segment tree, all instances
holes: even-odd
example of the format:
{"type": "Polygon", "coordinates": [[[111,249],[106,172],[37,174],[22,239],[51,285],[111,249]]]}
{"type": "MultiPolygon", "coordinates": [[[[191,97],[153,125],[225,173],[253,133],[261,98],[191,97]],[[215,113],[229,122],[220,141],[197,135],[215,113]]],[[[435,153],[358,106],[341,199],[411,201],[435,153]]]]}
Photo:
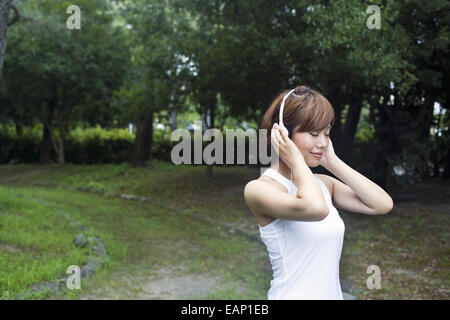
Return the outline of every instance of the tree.
{"type": "MultiPolygon", "coordinates": [[[[398,108],[393,112],[388,112],[392,83],[404,99],[409,96],[405,92],[413,93],[411,100],[422,101],[420,111],[425,113],[415,114],[411,106],[411,115],[429,115],[422,124],[425,136],[429,128],[432,106],[430,102],[423,103],[421,94],[413,89],[424,74],[416,72],[418,61],[414,50],[425,50],[414,45],[421,33],[406,22],[427,25],[437,36],[433,41],[444,54],[448,44],[443,22],[448,12],[446,3],[438,0],[426,3],[387,1],[380,3],[382,21],[381,30],[370,30],[366,23],[369,16],[366,12],[368,5],[359,1],[315,1],[307,3],[287,0],[268,3],[256,1],[237,1],[229,2],[221,0],[210,1],[206,4],[202,1],[172,0],[178,7],[187,9],[193,17],[198,17],[198,28],[192,30],[207,43],[212,43],[201,50],[217,58],[215,68],[201,68],[205,63],[199,62],[199,74],[207,75],[206,86],[200,87],[200,91],[215,85],[227,103],[231,105],[232,115],[251,118],[259,122],[272,97],[282,89],[305,83],[319,90],[328,98],[335,108],[336,120],[332,133],[332,138],[339,153],[345,156],[352,154],[352,145],[363,105],[370,104],[372,121],[375,125],[378,152],[375,172],[380,173],[376,179],[379,184],[384,185],[388,174],[388,160],[399,147],[398,140],[386,138],[386,134],[394,132],[400,124],[394,121],[405,111],[398,108]],[[411,9],[417,5],[423,19],[428,19],[429,24],[411,18],[411,9]],[[342,112],[347,108],[346,118],[342,120],[342,112]],[[222,78],[233,79],[228,82],[222,78]],[[212,80],[221,79],[220,83],[212,80]]],[[[433,93],[442,92],[444,88],[440,84],[433,93]]],[[[443,54],[434,57],[443,62],[443,54]]],[[[409,131],[415,129],[412,122],[409,131]]]]}
{"type": "Polygon", "coordinates": [[[8,26],[9,27],[20,19],[19,13],[16,7],[11,0],[0,0],[0,79],[2,75],[4,57],[6,50],[6,38],[8,26]],[[11,21],[8,20],[9,16],[11,10],[13,10],[15,15],[11,21]]]}
{"type": "Polygon", "coordinates": [[[430,152],[430,129],[433,123],[433,113],[435,101],[446,107],[448,100],[448,94],[445,88],[448,83],[448,63],[445,58],[448,54],[449,39],[445,34],[449,33],[445,22],[449,20],[448,2],[436,0],[427,2],[415,1],[407,3],[389,2],[387,10],[392,24],[399,26],[408,31],[404,34],[404,50],[411,52],[404,63],[413,66],[408,70],[409,76],[413,81],[407,84],[403,81],[399,80],[384,84],[380,83],[372,92],[372,97],[367,98],[371,101],[372,113],[372,120],[375,125],[375,134],[377,141],[377,150],[375,162],[379,176],[379,181],[385,181],[390,173],[388,169],[388,160],[397,158],[404,150],[410,158],[415,156],[417,160],[412,164],[415,168],[413,180],[419,179],[429,174],[430,152]]]}
{"type": "Polygon", "coordinates": [[[28,3],[22,9],[37,19],[27,24],[22,24],[8,35],[11,46],[5,61],[6,69],[4,80],[3,99],[9,101],[11,107],[43,123],[44,129],[39,163],[49,163],[50,144],[57,153],[59,163],[65,163],[64,146],[67,134],[71,128],[81,120],[91,123],[106,123],[111,117],[109,108],[113,90],[120,86],[128,58],[127,48],[114,45],[124,40],[122,29],[111,26],[113,21],[111,15],[107,15],[108,9],[107,2],[102,0],[90,1],[86,0],[78,2],[83,16],[82,30],[67,30],[66,25],[66,9],[71,3],[67,1],[53,1],[43,0],[38,3],[28,3]]]}
{"type": "Polygon", "coordinates": [[[156,1],[137,1],[131,4],[125,4],[123,16],[130,29],[130,45],[132,49],[132,65],[129,71],[126,82],[116,94],[117,104],[122,111],[122,118],[131,122],[136,123],[137,131],[130,163],[134,166],[144,166],[150,158],[150,151],[152,146],[154,113],[168,109],[168,105],[172,105],[181,112],[184,107],[186,84],[186,76],[189,68],[184,57],[180,55],[179,48],[180,39],[185,36],[185,21],[164,2],[156,1]]]}

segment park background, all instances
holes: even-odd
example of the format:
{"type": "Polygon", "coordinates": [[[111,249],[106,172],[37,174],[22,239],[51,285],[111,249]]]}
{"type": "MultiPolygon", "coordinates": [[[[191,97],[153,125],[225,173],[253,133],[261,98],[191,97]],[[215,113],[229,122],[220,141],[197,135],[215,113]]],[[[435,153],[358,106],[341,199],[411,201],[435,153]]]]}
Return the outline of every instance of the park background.
{"type": "MultiPolygon", "coordinates": [[[[134,1],[118,0],[36,1],[0,0],[0,299],[265,299],[272,275],[266,249],[259,240],[257,225],[242,196],[245,183],[258,177],[260,164],[220,164],[172,164],[170,154],[175,143],[170,136],[176,128],[195,130],[194,121],[202,121],[202,128],[257,130],[272,99],[282,91],[304,83],[324,94],[335,108],[336,120],[330,135],[337,154],[345,162],[386,189],[394,199],[394,210],[386,216],[369,216],[339,211],[347,227],[339,272],[347,299],[449,299],[449,252],[448,248],[450,195],[449,93],[449,5],[447,1],[326,1],[196,0],[134,1]],[[81,266],[81,290],[68,290],[65,279],[69,265],[81,266]],[[368,266],[377,264],[381,271],[381,289],[367,289],[368,266]],[[68,6],[75,4],[80,8],[80,29],[68,29],[68,6]],[[370,28],[371,4],[380,7],[380,29],[370,28]]],[[[314,172],[327,172],[318,167],[314,172]]]]}

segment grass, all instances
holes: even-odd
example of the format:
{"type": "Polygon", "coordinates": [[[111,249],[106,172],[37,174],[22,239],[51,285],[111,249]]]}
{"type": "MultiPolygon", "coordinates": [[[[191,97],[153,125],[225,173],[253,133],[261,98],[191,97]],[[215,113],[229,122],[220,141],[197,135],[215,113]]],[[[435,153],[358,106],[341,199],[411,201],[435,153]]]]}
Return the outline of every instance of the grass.
{"type": "Polygon", "coordinates": [[[341,260],[341,268],[343,277],[348,279],[360,292],[358,296],[362,299],[448,299],[450,281],[449,266],[448,231],[448,216],[437,214],[426,208],[417,208],[413,210],[400,208],[385,216],[367,217],[349,213],[341,214],[346,224],[351,227],[350,232],[346,232],[343,254],[341,260]],[[381,290],[367,290],[366,281],[371,274],[367,274],[366,270],[371,265],[376,265],[380,267],[381,275],[381,290]]]}
{"type": "MultiPolygon", "coordinates": [[[[268,258],[261,254],[261,245],[231,234],[221,229],[201,221],[192,219],[189,215],[163,208],[160,202],[174,203],[173,194],[186,188],[191,194],[184,192],[183,197],[178,197],[176,204],[182,206],[196,201],[196,191],[181,182],[188,180],[177,176],[171,168],[167,169],[168,175],[178,181],[169,181],[168,177],[161,178],[161,171],[145,169],[139,170],[130,168],[123,172],[120,166],[111,166],[77,167],[69,165],[65,168],[31,166],[2,168],[1,175],[3,180],[13,177],[20,177],[20,181],[8,182],[8,188],[3,183],[3,189],[11,191],[3,193],[2,206],[8,206],[15,194],[21,194],[21,201],[30,202],[30,214],[35,214],[32,199],[36,200],[36,206],[41,206],[42,215],[36,215],[36,225],[47,243],[70,243],[77,232],[49,222],[48,217],[54,215],[69,225],[57,211],[64,211],[81,223],[90,227],[105,243],[108,250],[111,262],[107,267],[107,272],[101,272],[82,285],[84,294],[89,288],[94,289],[102,285],[119,288],[127,285],[124,281],[108,276],[116,271],[143,276],[156,269],[182,264],[188,273],[196,272],[208,275],[219,275],[224,282],[234,283],[246,288],[244,294],[246,298],[264,299],[270,277],[261,266],[268,258]],[[97,185],[103,185],[105,190],[130,193],[152,197],[158,200],[154,203],[143,203],[61,188],[49,188],[37,186],[30,186],[30,182],[45,181],[66,185],[85,186],[93,181],[97,185]],[[244,267],[248,256],[256,256],[255,268],[244,267]],[[63,239],[56,239],[47,232],[55,230],[63,235],[63,239]],[[160,196],[158,189],[168,189],[166,196],[160,196]],[[129,184],[131,188],[125,188],[124,184],[129,184]]],[[[58,277],[63,274],[67,266],[73,264],[83,264],[81,260],[74,261],[67,253],[59,257],[61,263],[47,262],[55,268],[51,276],[58,277]]],[[[30,281],[14,287],[9,286],[8,295],[41,280],[35,277],[36,282],[30,281]]],[[[23,273],[5,269],[4,278],[0,278],[0,284],[8,277],[20,278],[23,273]]],[[[12,235],[5,231],[0,238],[5,243],[16,243],[12,235]]],[[[81,295],[76,292],[67,292],[65,298],[76,299],[81,295]]],[[[43,264],[36,261],[35,268],[29,274],[35,275],[38,268],[41,273],[43,264]]],[[[29,257],[26,261],[20,261],[15,257],[18,264],[33,265],[33,258],[29,257]]],[[[227,221],[225,209],[221,213],[216,211],[213,213],[227,221]]],[[[199,205],[196,211],[205,213],[208,207],[199,205]]],[[[196,176],[189,169],[185,173],[194,181],[196,176]]],[[[228,291],[221,293],[221,288],[215,296],[225,298],[228,291]]],[[[127,294],[132,294],[133,285],[128,285],[127,294]]],[[[0,264],[2,270],[7,263],[0,264]]],[[[205,188],[197,185],[197,190],[205,188]]]]}
{"type": "MultiPolygon", "coordinates": [[[[103,270],[87,280],[82,279],[82,290],[66,291],[60,296],[43,295],[37,298],[54,299],[80,299],[90,294],[113,298],[131,299],[143,296],[139,285],[157,275],[160,270],[171,270],[171,276],[184,276],[196,274],[219,279],[217,286],[207,294],[195,296],[201,299],[266,299],[271,277],[271,272],[266,249],[263,245],[209,223],[191,218],[193,213],[221,223],[231,223],[253,232],[257,232],[257,224],[243,200],[243,189],[247,181],[257,178],[258,171],[243,167],[214,167],[213,178],[207,178],[205,166],[173,165],[152,160],[147,168],[133,168],[126,164],[45,166],[29,165],[0,166],[0,246],[9,250],[0,250],[0,298],[8,298],[35,283],[61,277],[68,265],[84,263],[90,250],[74,248],[72,238],[79,233],[60,212],[65,212],[87,227],[106,244],[110,259],[103,270]],[[66,188],[61,186],[81,187],[152,198],[153,202],[134,201],[66,188]],[[38,182],[56,183],[60,187],[45,187],[31,184],[38,182]],[[168,205],[184,209],[179,211],[170,209],[168,205]]],[[[368,216],[340,211],[346,226],[346,230],[340,266],[341,279],[349,283],[353,293],[361,299],[448,299],[449,285],[448,215],[435,212],[434,207],[424,203],[409,207],[396,203],[395,211],[385,216],[368,216]],[[366,285],[367,269],[371,265],[379,265],[381,272],[381,289],[369,290],[366,285]]]]}
{"type": "Polygon", "coordinates": [[[0,250],[0,288],[0,297],[4,298],[20,292],[33,284],[44,281],[49,281],[65,272],[68,260],[73,264],[80,265],[84,263],[89,252],[88,248],[80,249],[73,246],[71,239],[67,234],[72,234],[74,230],[67,219],[56,210],[50,210],[37,199],[33,197],[29,190],[23,189],[8,188],[0,185],[0,250]]]}

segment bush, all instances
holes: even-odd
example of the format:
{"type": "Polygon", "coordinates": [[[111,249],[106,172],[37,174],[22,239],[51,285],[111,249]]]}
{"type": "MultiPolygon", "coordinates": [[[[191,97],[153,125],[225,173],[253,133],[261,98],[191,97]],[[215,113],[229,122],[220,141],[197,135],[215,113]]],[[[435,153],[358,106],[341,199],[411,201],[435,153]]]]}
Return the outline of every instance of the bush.
{"type": "MultiPolygon", "coordinates": [[[[134,135],[129,133],[127,129],[119,129],[107,130],[100,127],[83,129],[77,128],[69,133],[65,146],[65,157],[67,162],[79,164],[114,163],[130,162],[132,154],[134,135]]],[[[422,141],[412,138],[405,144],[402,152],[387,159],[389,164],[388,183],[399,187],[408,185],[434,173],[444,166],[449,153],[447,145],[448,141],[443,138],[431,137],[429,141],[422,141]]],[[[17,163],[37,163],[42,132],[42,128],[26,129],[21,137],[17,137],[14,131],[7,128],[0,130],[0,164],[17,163]]],[[[378,177],[379,173],[375,167],[376,150],[373,139],[366,141],[356,140],[350,156],[345,157],[345,162],[359,172],[371,179],[378,177]]],[[[182,141],[170,141],[171,132],[167,129],[163,130],[155,128],[150,153],[151,160],[171,162],[171,154],[173,147],[182,141]]],[[[246,165],[252,167],[269,166],[260,162],[258,149],[257,149],[257,164],[249,164],[249,138],[245,136],[245,164],[237,164],[237,140],[235,136],[232,165],[246,165]]],[[[223,134],[223,164],[213,164],[217,166],[226,165],[226,135],[223,134]]],[[[194,142],[191,138],[191,164],[194,164],[194,142]]],[[[326,173],[324,168],[318,167],[313,170],[318,173],[326,173]]],[[[203,141],[203,149],[213,141],[203,141]]],[[[56,163],[56,155],[52,148],[51,156],[56,163]]]]}
{"type": "Polygon", "coordinates": [[[432,159],[433,153],[435,156],[435,146],[430,139],[430,140],[421,141],[417,139],[411,138],[408,144],[404,146],[400,154],[390,157],[388,160],[391,170],[391,174],[390,178],[392,183],[395,187],[404,187],[420,181],[427,177],[433,176],[434,166],[438,164],[432,159]]]}
{"type": "MultiPolygon", "coordinates": [[[[130,134],[127,129],[119,129],[107,130],[98,126],[95,128],[89,128],[85,129],[77,128],[69,133],[64,145],[66,162],[80,164],[109,163],[115,163],[130,162],[134,139],[134,135],[130,134]]],[[[19,163],[35,163],[38,161],[40,145],[42,141],[42,127],[24,130],[22,136],[17,136],[15,132],[9,128],[0,128],[0,160],[0,164],[19,163]]],[[[154,139],[151,150],[151,158],[166,161],[170,161],[170,152],[171,148],[170,143],[167,139],[167,134],[159,133],[160,130],[154,129],[154,139]]],[[[52,147],[51,157],[56,163],[56,154],[52,147]]]]}
{"type": "Polygon", "coordinates": [[[37,158],[39,153],[39,147],[40,141],[38,138],[26,136],[22,137],[0,133],[0,163],[4,164],[13,163],[33,163],[37,162],[37,158]]]}

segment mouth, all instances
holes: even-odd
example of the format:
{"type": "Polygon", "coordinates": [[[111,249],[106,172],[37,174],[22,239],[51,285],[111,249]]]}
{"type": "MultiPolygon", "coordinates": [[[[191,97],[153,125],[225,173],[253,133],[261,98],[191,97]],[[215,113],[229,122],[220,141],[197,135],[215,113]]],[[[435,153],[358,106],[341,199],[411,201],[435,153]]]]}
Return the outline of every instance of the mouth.
{"type": "Polygon", "coordinates": [[[319,159],[322,157],[322,153],[313,153],[311,152],[312,155],[319,159]]]}

